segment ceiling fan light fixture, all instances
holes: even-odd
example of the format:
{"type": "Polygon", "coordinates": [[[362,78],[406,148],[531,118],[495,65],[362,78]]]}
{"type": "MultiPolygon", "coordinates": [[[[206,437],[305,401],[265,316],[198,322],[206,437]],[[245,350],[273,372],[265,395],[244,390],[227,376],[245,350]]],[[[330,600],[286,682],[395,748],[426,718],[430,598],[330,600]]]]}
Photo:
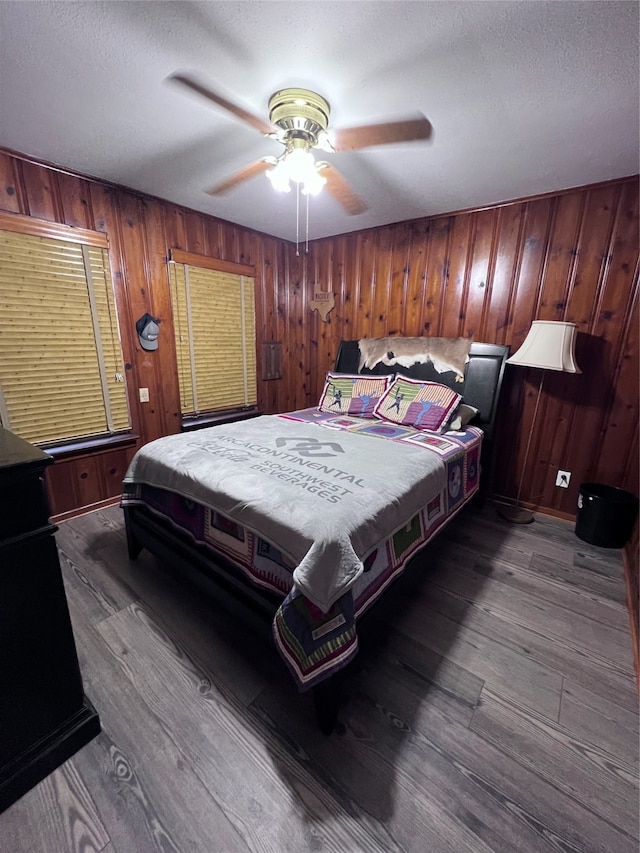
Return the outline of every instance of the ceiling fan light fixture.
{"type": "MultiPolygon", "coordinates": [[[[309,150],[307,145],[303,143],[292,146],[285,154],[283,162],[286,169],[289,180],[299,183],[305,183],[315,172],[315,163],[314,158],[309,150]]],[[[294,143],[299,142],[301,140],[294,140],[294,143]]]]}
{"type": "Polygon", "coordinates": [[[327,182],[326,178],[322,176],[317,168],[315,168],[312,174],[310,173],[305,180],[302,191],[306,195],[318,195],[322,190],[324,186],[327,182]]]}
{"type": "Polygon", "coordinates": [[[328,152],[334,153],[335,150],[330,137],[327,131],[320,131],[317,136],[317,139],[315,147],[328,152]]]}
{"type": "Polygon", "coordinates": [[[266,172],[267,176],[271,182],[274,189],[281,192],[289,192],[291,188],[289,181],[289,177],[285,162],[282,158],[276,164],[274,168],[266,172]]]}

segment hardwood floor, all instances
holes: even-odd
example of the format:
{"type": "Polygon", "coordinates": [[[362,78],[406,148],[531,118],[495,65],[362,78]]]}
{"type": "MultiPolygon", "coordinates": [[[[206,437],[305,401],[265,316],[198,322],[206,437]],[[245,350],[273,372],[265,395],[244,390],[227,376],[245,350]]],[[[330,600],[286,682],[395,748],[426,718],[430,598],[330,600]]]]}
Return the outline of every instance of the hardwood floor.
{"type": "Polygon", "coordinates": [[[120,509],[113,507],[62,523],[57,538],[86,692],[101,716],[103,733],[0,816],[0,849],[5,853],[145,853],[153,851],[185,853],[284,853],[288,851],[479,853],[483,851],[638,851],[638,697],[635,691],[620,552],[594,548],[576,538],[571,524],[541,516],[530,526],[508,525],[488,506],[469,510],[433,543],[363,624],[361,652],[348,682],[339,731],[328,738],[316,729],[311,696],[298,693],[270,641],[270,625],[239,619],[239,614],[178,577],[144,551],[135,563],[128,560],[120,509]]]}

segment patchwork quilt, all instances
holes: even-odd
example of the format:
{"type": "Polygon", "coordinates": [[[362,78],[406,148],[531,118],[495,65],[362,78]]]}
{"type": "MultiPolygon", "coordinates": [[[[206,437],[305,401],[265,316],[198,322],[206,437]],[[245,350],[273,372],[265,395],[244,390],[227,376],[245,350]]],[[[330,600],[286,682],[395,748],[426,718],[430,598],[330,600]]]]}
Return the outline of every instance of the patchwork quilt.
{"type": "Polygon", "coordinates": [[[255,584],[284,596],[272,623],[277,647],[301,690],[307,689],[349,662],[357,652],[356,620],[402,570],[407,562],[478,489],[482,431],[471,427],[460,433],[430,433],[378,420],[339,416],[315,408],[162,438],[145,446],[135,456],[125,478],[122,506],[141,504],[225,557],[255,584]]]}

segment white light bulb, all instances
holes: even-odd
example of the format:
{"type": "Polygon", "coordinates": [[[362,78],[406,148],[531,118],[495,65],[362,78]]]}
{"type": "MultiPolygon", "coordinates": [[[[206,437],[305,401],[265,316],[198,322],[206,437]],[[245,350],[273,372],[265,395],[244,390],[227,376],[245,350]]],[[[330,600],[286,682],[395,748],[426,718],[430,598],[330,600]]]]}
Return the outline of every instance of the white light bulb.
{"type": "Polygon", "coordinates": [[[267,176],[276,190],[282,192],[290,192],[289,178],[284,161],[281,160],[277,162],[276,166],[272,169],[267,171],[267,176]]]}
{"type": "Polygon", "coordinates": [[[289,179],[297,183],[303,183],[307,181],[310,174],[315,171],[315,164],[313,156],[310,152],[301,148],[297,148],[287,154],[284,161],[289,179]]]}
{"type": "Polygon", "coordinates": [[[326,178],[322,176],[320,172],[314,169],[313,173],[308,176],[305,180],[304,186],[302,190],[303,194],[308,195],[316,195],[321,192],[322,189],[326,183],[326,178]]]}

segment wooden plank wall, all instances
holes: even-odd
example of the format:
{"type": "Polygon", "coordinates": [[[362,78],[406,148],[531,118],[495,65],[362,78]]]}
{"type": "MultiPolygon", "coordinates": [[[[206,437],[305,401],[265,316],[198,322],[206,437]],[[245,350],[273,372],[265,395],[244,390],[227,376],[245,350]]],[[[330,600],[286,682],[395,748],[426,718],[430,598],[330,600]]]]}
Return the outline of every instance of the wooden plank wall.
{"type": "MultiPolygon", "coordinates": [[[[179,398],[169,288],[167,261],[169,249],[174,248],[256,266],[258,342],[283,338],[286,326],[283,312],[287,251],[285,242],[138,193],[58,170],[14,153],[0,150],[0,210],[108,233],[110,257],[123,350],[133,427],[139,438],[135,447],[88,453],[76,453],[58,460],[46,473],[52,514],[60,518],[81,508],[92,508],[120,494],[123,475],[137,446],[180,429],[179,398]],[[149,353],[140,348],[135,330],[135,321],[147,311],[160,319],[160,349],[149,353]],[[150,403],[141,405],[138,393],[138,387],[149,388],[150,403]]],[[[277,400],[269,382],[260,382],[258,405],[266,411],[276,411],[277,400]]]]}
{"type": "MultiPolygon", "coordinates": [[[[55,169],[18,154],[0,150],[0,209],[108,233],[134,428],[142,443],[179,430],[178,393],[166,259],[170,247],[255,266],[258,342],[258,405],[267,413],[303,408],[318,401],[326,370],[332,366],[340,339],[393,334],[458,336],[520,346],[533,319],[564,319],[579,323],[577,358],[583,375],[548,374],[521,495],[526,503],[561,516],[574,517],[579,483],[597,480],[638,492],[638,179],[633,178],[481,210],[417,220],[312,242],[309,254],[297,256],[292,244],[142,194],[55,169]],[[157,352],[144,352],[137,343],[135,321],[146,311],[161,318],[161,346],[157,352]],[[260,362],[263,341],[283,342],[283,379],[263,381],[260,362]],[[334,291],[337,302],[326,324],[310,308],[314,288],[334,291]],[[565,491],[553,485],[557,467],[572,471],[571,487],[565,491]],[[139,404],[137,388],[150,388],[150,404],[139,404]]],[[[54,515],[94,506],[118,494],[122,477],[134,448],[73,456],[55,463],[49,485],[54,515]]],[[[494,489],[498,496],[515,496],[538,383],[538,372],[509,367],[506,378],[494,489]]]]}
{"type": "MultiPolygon", "coordinates": [[[[479,341],[507,344],[515,351],[523,341],[533,319],[562,320],[578,323],[577,359],[582,375],[547,372],[522,488],[522,502],[562,517],[575,517],[580,483],[597,481],[624,488],[638,494],[638,255],[638,181],[636,177],[479,210],[412,221],[312,242],[309,255],[298,260],[290,249],[290,265],[297,272],[290,289],[302,287],[306,298],[311,298],[314,287],[335,292],[336,306],[324,324],[316,313],[291,316],[288,362],[305,366],[304,384],[290,404],[303,405],[318,398],[324,373],[331,365],[340,339],[397,335],[467,336],[479,341]],[[572,472],[569,489],[554,486],[558,468],[572,472]]],[[[515,499],[539,384],[539,370],[507,367],[498,440],[500,455],[494,469],[493,492],[498,496],[515,499]]]]}

